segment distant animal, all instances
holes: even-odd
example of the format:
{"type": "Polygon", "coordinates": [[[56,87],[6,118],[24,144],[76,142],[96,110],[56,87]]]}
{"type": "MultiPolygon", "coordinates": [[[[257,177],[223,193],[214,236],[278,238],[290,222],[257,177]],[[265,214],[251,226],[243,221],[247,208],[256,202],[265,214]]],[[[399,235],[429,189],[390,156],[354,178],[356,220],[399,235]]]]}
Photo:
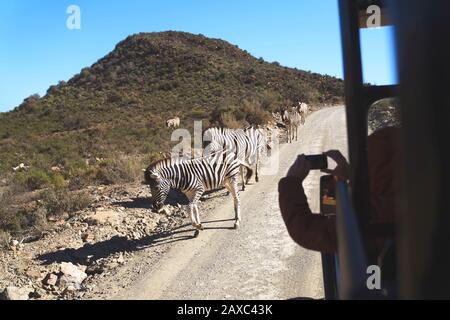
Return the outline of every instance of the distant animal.
{"type": "Polygon", "coordinates": [[[245,191],[245,185],[249,183],[253,175],[253,169],[250,167],[255,163],[255,179],[257,183],[259,180],[259,164],[263,152],[270,148],[265,133],[262,129],[257,129],[253,127],[243,129],[211,128],[205,131],[203,135],[203,139],[204,155],[220,150],[224,150],[235,153],[237,157],[242,163],[241,171],[242,191],[245,191]],[[244,179],[244,168],[247,168],[247,173],[244,179]]]}
{"type": "Polygon", "coordinates": [[[220,152],[216,152],[206,157],[189,160],[184,160],[181,158],[170,158],[158,161],[150,165],[145,171],[145,183],[150,187],[153,199],[153,207],[156,209],[161,209],[171,188],[181,190],[187,197],[189,201],[190,215],[192,225],[197,229],[197,233],[203,229],[199,214],[198,204],[200,199],[204,192],[216,189],[224,186],[233,197],[234,202],[235,222],[234,227],[238,228],[241,220],[240,205],[240,197],[237,183],[237,179],[241,163],[237,158],[235,153],[220,152]]]}
{"type": "Polygon", "coordinates": [[[306,103],[300,102],[299,103],[299,112],[302,113],[305,119],[309,112],[309,107],[306,103]]]}
{"type": "Polygon", "coordinates": [[[175,117],[175,118],[167,120],[166,122],[166,126],[169,128],[173,127],[174,128],[178,128],[180,125],[180,119],[179,117],[175,117]]]}
{"type": "Polygon", "coordinates": [[[298,139],[298,128],[300,124],[304,123],[303,117],[297,109],[296,107],[292,107],[290,111],[287,108],[284,112],[283,117],[283,121],[285,122],[287,131],[287,142],[290,143],[295,139],[296,142],[298,139]]]}

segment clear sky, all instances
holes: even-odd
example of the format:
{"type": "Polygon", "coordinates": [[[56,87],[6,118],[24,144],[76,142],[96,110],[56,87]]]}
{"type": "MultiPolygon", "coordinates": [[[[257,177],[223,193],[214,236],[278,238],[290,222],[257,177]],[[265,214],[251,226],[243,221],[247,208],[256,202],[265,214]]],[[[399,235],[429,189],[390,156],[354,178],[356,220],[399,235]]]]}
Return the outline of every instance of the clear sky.
{"type": "MultiPolygon", "coordinates": [[[[189,32],[226,40],[248,51],[258,58],[262,57],[267,61],[277,61],[283,65],[335,76],[342,78],[342,63],[337,0],[126,0],[2,0],[0,4],[0,112],[11,110],[30,95],[35,93],[44,94],[50,85],[56,84],[60,80],[68,80],[83,68],[91,65],[112,50],[119,41],[134,33],[172,30],[189,32]],[[81,12],[81,30],[69,30],[66,26],[68,5],[79,5],[81,12]]],[[[395,75],[389,71],[392,67],[392,30],[387,28],[363,30],[363,53],[365,81],[377,84],[395,83],[395,75]]]]}

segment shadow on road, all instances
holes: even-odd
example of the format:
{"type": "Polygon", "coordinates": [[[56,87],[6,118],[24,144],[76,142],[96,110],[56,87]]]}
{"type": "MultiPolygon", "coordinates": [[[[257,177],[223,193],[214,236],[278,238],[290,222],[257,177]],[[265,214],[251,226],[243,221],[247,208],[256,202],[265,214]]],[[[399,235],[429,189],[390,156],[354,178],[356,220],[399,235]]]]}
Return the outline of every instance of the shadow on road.
{"type": "MultiPolygon", "coordinates": [[[[195,230],[190,224],[184,224],[169,231],[156,234],[145,237],[139,240],[131,240],[126,237],[115,236],[107,240],[91,244],[87,243],[82,247],[77,249],[69,248],[52,252],[45,253],[37,256],[37,259],[41,261],[45,266],[54,263],[69,262],[83,264],[88,264],[101,259],[106,258],[116,253],[123,252],[133,252],[176,242],[193,239],[196,237],[195,230]]],[[[209,227],[205,227],[205,230],[229,230],[233,229],[232,227],[213,226],[209,227]]],[[[225,220],[207,221],[202,223],[207,224],[222,222],[234,221],[234,219],[225,220]]]]}

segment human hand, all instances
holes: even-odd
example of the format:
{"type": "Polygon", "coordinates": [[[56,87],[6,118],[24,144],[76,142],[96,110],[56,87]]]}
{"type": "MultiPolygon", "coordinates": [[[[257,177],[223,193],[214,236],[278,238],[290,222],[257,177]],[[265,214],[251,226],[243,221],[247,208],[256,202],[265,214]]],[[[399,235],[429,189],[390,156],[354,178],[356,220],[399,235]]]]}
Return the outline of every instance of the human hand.
{"type": "Polygon", "coordinates": [[[300,155],[299,155],[293,164],[289,169],[287,173],[287,177],[295,177],[299,178],[303,181],[306,178],[310,171],[310,165],[309,161],[306,160],[306,156],[304,154],[300,155]]]}
{"type": "Polygon", "coordinates": [[[330,174],[342,180],[347,181],[349,180],[349,165],[346,159],[339,150],[331,150],[324,153],[324,154],[329,157],[337,163],[337,164],[336,168],[332,170],[330,169],[326,169],[320,170],[325,173],[330,174]]]}

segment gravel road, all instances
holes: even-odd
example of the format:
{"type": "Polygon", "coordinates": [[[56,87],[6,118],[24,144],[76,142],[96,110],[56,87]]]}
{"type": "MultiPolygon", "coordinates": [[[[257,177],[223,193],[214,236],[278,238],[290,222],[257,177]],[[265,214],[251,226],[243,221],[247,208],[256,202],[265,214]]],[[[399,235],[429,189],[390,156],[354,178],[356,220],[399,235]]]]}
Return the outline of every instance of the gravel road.
{"type": "MultiPolygon", "coordinates": [[[[262,176],[259,183],[251,185],[241,194],[242,202],[242,226],[237,230],[232,230],[234,216],[231,197],[223,197],[211,200],[211,212],[202,218],[206,229],[197,238],[185,237],[193,232],[191,227],[187,225],[180,228],[169,237],[164,252],[142,272],[133,274],[131,270],[121,273],[134,280],[116,291],[112,297],[118,299],[258,299],[323,298],[323,290],[320,254],[306,250],[296,245],[288,235],[280,214],[277,201],[277,185],[299,153],[314,154],[331,149],[339,149],[347,156],[345,116],[344,107],[334,107],[320,110],[309,115],[304,126],[299,130],[299,141],[291,144],[282,144],[279,150],[279,168],[275,174],[262,176]]],[[[318,189],[320,173],[312,172],[305,182],[305,188],[313,211],[318,211],[318,189]]]]}

